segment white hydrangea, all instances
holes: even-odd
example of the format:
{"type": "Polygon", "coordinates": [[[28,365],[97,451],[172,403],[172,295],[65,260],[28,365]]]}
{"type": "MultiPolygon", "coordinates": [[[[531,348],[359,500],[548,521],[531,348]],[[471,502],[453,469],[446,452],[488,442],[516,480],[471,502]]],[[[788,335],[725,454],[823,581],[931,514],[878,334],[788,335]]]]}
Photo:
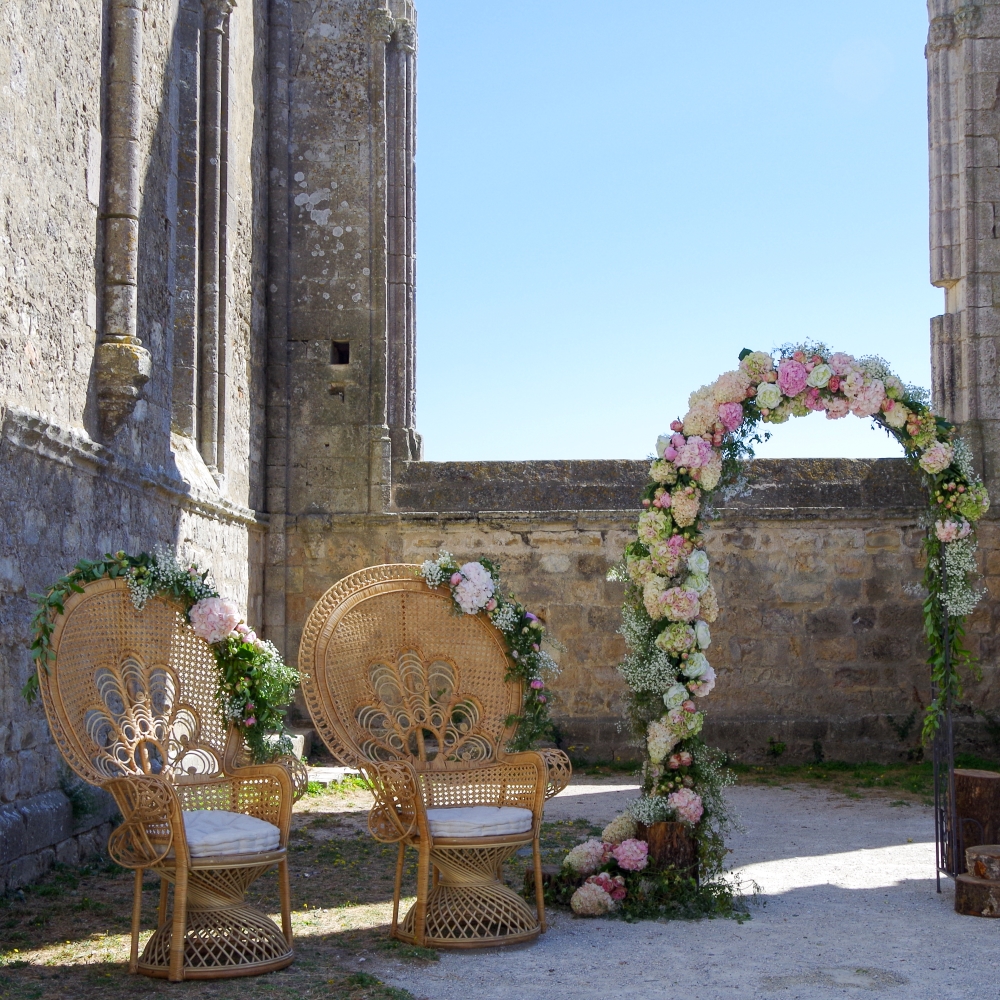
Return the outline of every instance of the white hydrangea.
{"type": "Polygon", "coordinates": [[[601,837],[602,841],[616,846],[625,840],[634,838],[636,833],[636,820],[627,812],[618,816],[607,825],[602,832],[601,837]]]}
{"type": "Polygon", "coordinates": [[[495,583],[489,571],[478,562],[469,562],[460,567],[461,580],[453,589],[453,597],[465,614],[475,614],[483,608],[493,595],[495,588],[495,583]]]}
{"type": "Polygon", "coordinates": [[[700,596],[705,593],[710,585],[710,581],[708,575],[698,574],[690,574],[684,581],[683,585],[684,589],[693,590],[700,596]]]}

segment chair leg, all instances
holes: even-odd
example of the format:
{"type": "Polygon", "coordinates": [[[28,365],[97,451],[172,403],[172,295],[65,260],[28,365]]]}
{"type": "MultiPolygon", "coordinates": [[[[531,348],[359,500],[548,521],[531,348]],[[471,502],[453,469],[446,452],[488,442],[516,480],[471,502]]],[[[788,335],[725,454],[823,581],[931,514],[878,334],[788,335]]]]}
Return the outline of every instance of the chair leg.
{"type": "Polygon", "coordinates": [[[135,872],[133,907],[131,929],[131,946],[129,964],[128,968],[130,973],[136,974],[138,965],[138,946],[141,916],[141,907],[142,885],[144,870],[138,867],[135,872]]]}
{"type": "Polygon", "coordinates": [[[169,885],[169,881],[161,876],[157,923],[157,929],[161,929],[165,925],[166,920],[169,885]]]}
{"type": "Polygon", "coordinates": [[[178,863],[174,886],[174,898],[170,958],[168,974],[168,981],[177,982],[184,980],[184,951],[186,932],[188,874],[186,866],[178,863]]]}
{"type": "Polygon", "coordinates": [[[422,947],[425,943],[425,927],[428,892],[429,894],[428,881],[430,862],[430,850],[426,842],[421,841],[418,850],[417,896],[414,926],[415,944],[422,947]]]}
{"type": "Polygon", "coordinates": [[[292,928],[290,912],[290,886],[287,859],[283,859],[278,866],[279,884],[282,924],[282,931],[289,947],[291,949],[293,944],[292,935],[292,928]]]}
{"type": "Polygon", "coordinates": [[[391,929],[391,936],[395,936],[397,931],[398,921],[398,915],[401,891],[401,885],[404,867],[405,851],[405,844],[400,841],[398,849],[398,854],[395,877],[393,907],[391,929]]]}
{"type": "Polygon", "coordinates": [[[541,931],[544,934],[547,928],[545,915],[544,896],[544,888],[542,882],[542,868],[541,863],[539,838],[536,836],[533,842],[533,856],[536,905],[541,931]]]}

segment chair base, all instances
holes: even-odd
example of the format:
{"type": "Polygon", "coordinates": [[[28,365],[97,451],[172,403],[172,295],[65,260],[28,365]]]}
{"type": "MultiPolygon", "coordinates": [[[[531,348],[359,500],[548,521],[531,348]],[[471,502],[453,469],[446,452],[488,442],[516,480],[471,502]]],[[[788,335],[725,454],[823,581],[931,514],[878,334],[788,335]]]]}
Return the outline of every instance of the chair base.
{"type": "MultiPolygon", "coordinates": [[[[188,909],[184,952],[183,979],[201,979],[224,978],[262,974],[286,967],[294,960],[294,954],[277,925],[263,913],[246,904],[222,909],[188,909]]],[[[139,960],[137,971],[141,974],[158,978],[167,978],[169,973],[171,942],[171,926],[169,922],[151,935],[139,960]]]]}
{"type": "MultiPolygon", "coordinates": [[[[520,841],[513,844],[435,846],[431,851],[431,863],[439,870],[440,879],[428,892],[424,925],[424,945],[433,948],[478,948],[521,943],[534,939],[541,931],[540,921],[525,901],[499,879],[503,862],[524,844],[520,841]]],[[[418,903],[414,903],[394,932],[394,936],[407,943],[416,943],[415,922],[418,903]]]]}

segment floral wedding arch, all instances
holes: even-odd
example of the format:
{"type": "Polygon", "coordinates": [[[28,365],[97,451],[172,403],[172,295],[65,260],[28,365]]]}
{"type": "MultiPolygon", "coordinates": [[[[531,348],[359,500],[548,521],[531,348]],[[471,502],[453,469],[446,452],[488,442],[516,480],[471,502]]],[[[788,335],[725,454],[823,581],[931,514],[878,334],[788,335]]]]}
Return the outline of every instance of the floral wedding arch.
{"type": "Polygon", "coordinates": [[[634,879],[629,866],[616,859],[622,844],[633,845],[637,825],[677,820],[687,824],[698,842],[702,877],[720,874],[725,853],[724,836],[728,822],[722,788],[729,780],[722,752],[706,745],[700,737],[705,715],[698,705],[715,687],[716,675],[710,663],[711,626],[720,614],[703,535],[715,491],[739,483],[741,461],[753,456],[752,445],[761,441],[759,424],[777,424],[821,410],[829,419],[866,416],[900,442],[909,463],[919,472],[928,491],[924,616],[934,694],[922,725],[925,741],[934,736],[946,706],[962,694],[955,666],[974,666],[962,643],[964,620],[978,604],[975,523],[989,508],[988,494],[975,472],[972,453],[955,426],[931,412],[925,390],[902,383],[879,357],[855,358],[817,344],[783,346],[777,360],[766,352],[743,350],[738,367],[690,395],[688,413],[658,439],[634,539],[616,576],[627,584],[622,631],[629,651],[619,669],[628,686],[630,726],[645,742],[642,795],[596,839],[570,853],[564,871],[589,879],[573,902],[578,912],[605,912],[632,894],[632,887],[603,885],[602,878],[634,879]]]}

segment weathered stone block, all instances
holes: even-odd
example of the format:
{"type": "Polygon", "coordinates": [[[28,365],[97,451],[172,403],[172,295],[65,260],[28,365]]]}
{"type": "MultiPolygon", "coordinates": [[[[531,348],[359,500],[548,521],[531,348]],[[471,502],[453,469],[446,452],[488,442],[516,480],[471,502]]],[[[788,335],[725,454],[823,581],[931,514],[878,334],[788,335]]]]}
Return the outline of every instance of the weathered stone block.
{"type": "Polygon", "coordinates": [[[26,853],[28,843],[23,814],[14,806],[2,806],[0,810],[0,865],[6,864],[26,853]]]}

